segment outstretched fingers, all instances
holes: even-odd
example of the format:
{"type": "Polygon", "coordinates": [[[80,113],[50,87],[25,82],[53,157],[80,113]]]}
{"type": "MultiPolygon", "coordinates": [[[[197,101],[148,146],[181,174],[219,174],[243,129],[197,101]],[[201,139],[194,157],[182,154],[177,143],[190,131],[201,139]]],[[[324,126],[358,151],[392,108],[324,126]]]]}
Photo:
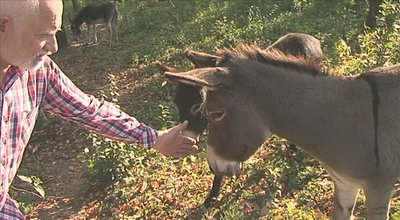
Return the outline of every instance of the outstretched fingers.
{"type": "Polygon", "coordinates": [[[186,137],[184,137],[184,141],[183,142],[177,149],[178,154],[182,156],[186,156],[194,153],[198,150],[198,146],[194,144],[196,143],[193,139],[186,137]]]}
{"type": "Polygon", "coordinates": [[[182,135],[182,131],[186,129],[188,122],[186,121],[168,130],[159,132],[159,137],[157,142],[153,148],[165,156],[178,157],[176,158],[190,155],[197,151],[198,147],[196,144],[196,140],[192,138],[182,135]]]}

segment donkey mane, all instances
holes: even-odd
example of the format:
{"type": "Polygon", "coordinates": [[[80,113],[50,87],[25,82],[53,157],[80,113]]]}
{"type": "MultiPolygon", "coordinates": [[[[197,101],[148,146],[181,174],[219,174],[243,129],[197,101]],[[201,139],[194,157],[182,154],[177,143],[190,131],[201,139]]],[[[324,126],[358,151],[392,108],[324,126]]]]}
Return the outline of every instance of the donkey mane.
{"type": "Polygon", "coordinates": [[[281,51],[277,49],[264,50],[256,45],[248,45],[242,44],[235,48],[225,48],[217,51],[217,55],[222,58],[218,61],[218,66],[225,65],[229,62],[234,62],[239,60],[248,59],[263,63],[295,70],[313,75],[327,75],[327,73],[320,70],[320,66],[315,60],[297,56],[286,54],[281,51]]]}

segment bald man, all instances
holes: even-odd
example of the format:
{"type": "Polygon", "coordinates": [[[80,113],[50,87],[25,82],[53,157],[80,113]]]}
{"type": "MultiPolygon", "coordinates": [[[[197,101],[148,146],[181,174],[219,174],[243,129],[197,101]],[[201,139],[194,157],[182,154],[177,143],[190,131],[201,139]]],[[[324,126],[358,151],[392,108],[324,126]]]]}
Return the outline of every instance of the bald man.
{"type": "Polygon", "coordinates": [[[142,123],[105,101],[99,100],[82,92],[63,73],[49,56],[58,50],[55,34],[61,26],[63,6],[61,0],[0,0],[0,112],[1,116],[0,125],[0,177],[0,219],[25,219],[8,193],[9,187],[15,176],[32,131],[40,109],[74,122],[80,126],[96,133],[115,140],[136,144],[147,149],[153,148],[165,156],[182,157],[194,153],[197,149],[194,139],[183,136],[180,132],[187,127],[187,122],[167,130],[159,131],[142,123]]]}

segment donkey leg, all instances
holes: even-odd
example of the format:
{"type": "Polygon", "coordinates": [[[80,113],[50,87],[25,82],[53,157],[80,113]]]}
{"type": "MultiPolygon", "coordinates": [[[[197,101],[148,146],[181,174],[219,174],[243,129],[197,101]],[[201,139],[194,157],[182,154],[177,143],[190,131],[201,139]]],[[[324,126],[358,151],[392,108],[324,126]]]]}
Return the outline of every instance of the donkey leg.
{"type": "Polygon", "coordinates": [[[111,24],[111,28],[113,32],[114,41],[118,41],[118,27],[116,19],[115,21],[112,21],[111,24]]]}
{"type": "Polygon", "coordinates": [[[340,181],[334,180],[335,197],[334,200],[334,212],[332,218],[334,220],[348,220],[352,219],[352,216],[356,199],[358,194],[358,188],[351,186],[347,185],[344,183],[340,181]]]}
{"type": "Polygon", "coordinates": [[[108,21],[107,26],[109,33],[109,44],[112,44],[113,33],[113,29],[111,23],[109,22],[108,21]]]}
{"type": "Polygon", "coordinates": [[[111,28],[110,31],[110,38],[109,43],[112,44],[113,42],[113,32],[111,28]]]}
{"type": "Polygon", "coordinates": [[[92,38],[94,38],[94,31],[95,33],[94,26],[95,28],[94,24],[90,24],[89,26],[88,24],[88,43],[91,44],[89,43],[94,43],[94,40],[96,40],[92,38]]]}
{"type": "Polygon", "coordinates": [[[97,37],[96,24],[93,25],[94,37],[94,43],[97,43],[98,42],[97,37]]]}
{"type": "Polygon", "coordinates": [[[391,196],[392,196],[393,186],[384,187],[380,186],[374,186],[365,189],[366,199],[367,215],[367,219],[380,220],[384,220],[389,219],[389,212],[391,196]]]}
{"type": "Polygon", "coordinates": [[[91,41],[90,35],[91,25],[87,25],[87,43],[90,43],[91,41]]]}
{"type": "Polygon", "coordinates": [[[117,25],[114,25],[113,28],[113,34],[116,42],[117,40],[118,42],[118,29],[117,25]]]}
{"type": "Polygon", "coordinates": [[[210,208],[211,204],[218,196],[219,195],[222,183],[223,177],[222,175],[215,175],[213,180],[213,184],[208,196],[207,197],[203,204],[205,207],[206,208],[210,208]]]}

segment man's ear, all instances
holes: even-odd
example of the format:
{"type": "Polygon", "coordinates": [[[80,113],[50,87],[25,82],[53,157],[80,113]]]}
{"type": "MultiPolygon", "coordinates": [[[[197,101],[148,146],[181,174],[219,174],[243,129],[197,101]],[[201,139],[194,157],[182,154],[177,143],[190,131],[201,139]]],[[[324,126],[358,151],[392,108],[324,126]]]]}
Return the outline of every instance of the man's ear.
{"type": "Polygon", "coordinates": [[[10,18],[8,17],[0,17],[0,39],[3,39],[5,37],[6,33],[9,29],[10,22],[10,18]]]}

